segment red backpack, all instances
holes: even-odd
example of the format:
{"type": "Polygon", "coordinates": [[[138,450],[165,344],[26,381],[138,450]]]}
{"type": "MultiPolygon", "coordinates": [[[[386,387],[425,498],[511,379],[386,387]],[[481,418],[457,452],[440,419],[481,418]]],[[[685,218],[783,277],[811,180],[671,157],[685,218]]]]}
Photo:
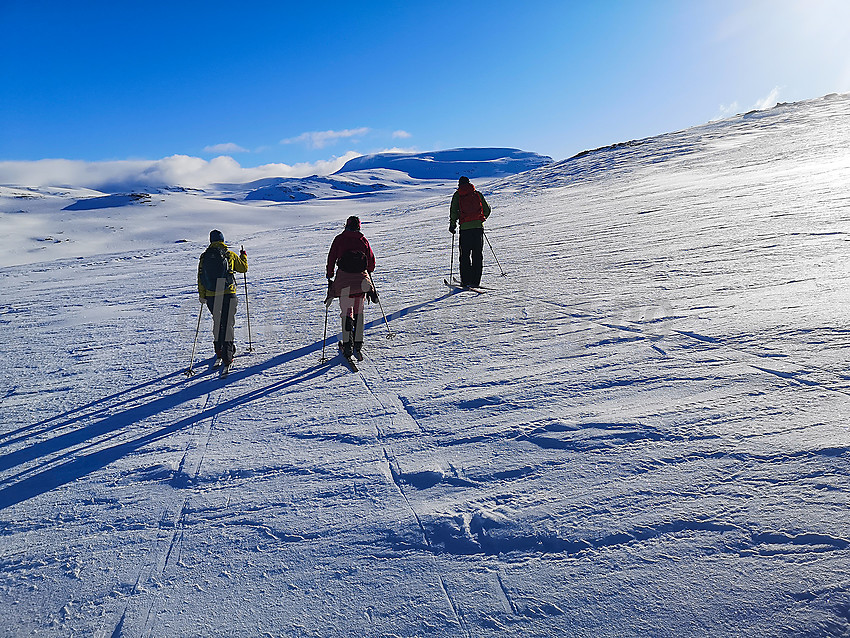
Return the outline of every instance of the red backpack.
{"type": "Polygon", "coordinates": [[[486,219],[483,212],[483,205],[478,192],[471,185],[467,188],[462,187],[458,189],[460,214],[459,217],[459,223],[463,224],[469,222],[478,221],[482,222],[486,219]]]}

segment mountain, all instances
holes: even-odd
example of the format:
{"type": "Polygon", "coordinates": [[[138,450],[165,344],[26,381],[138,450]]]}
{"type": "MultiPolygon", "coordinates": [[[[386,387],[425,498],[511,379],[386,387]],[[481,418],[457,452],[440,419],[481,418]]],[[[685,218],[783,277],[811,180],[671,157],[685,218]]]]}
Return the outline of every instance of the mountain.
{"type": "MultiPolygon", "coordinates": [[[[848,487],[850,480],[847,267],[850,209],[850,96],[831,96],[594,150],[482,185],[493,212],[486,225],[484,294],[448,289],[442,281],[457,267],[456,240],[446,227],[453,181],[417,180],[366,198],[318,198],[292,205],[256,200],[229,201],[227,188],[102,200],[90,190],[0,188],[0,227],[6,240],[0,306],[0,636],[454,636],[484,638],[670,636],[839,638],[850,634],[848,487]],[[373,277],[381,303],[366,305],[365,360],[355,375],[335,356],[339,311],[325,306],[325,259],[331,242],[349,215],[358,214],[378,261],[373,277]],[[235,368],[223,382],[212,370],[212,320],[196,294],[197,261],[212,227],[221,228],[234,250],[244,244],[251,270],[239,282],[235,368]],[[88,196],[91,206],[67,208],[88,196]]],[[[253,191],[282,184],[273,180],[252,185],[253,191]]]]}
{"type": "Polygon", "coordinates": [[[404,153],[392,152],[367,155],[350,160],[331,177],[319,177],[266,179],[243,185],[219,185],[231,191],[232,201],[271,201],[280,203],[299,202],[315,199],[365,197],[389,189],[406,188],[415,180],[454,181],[463,174],[472,178],[498,178],[516,174],[552,163],[552,158],[516,149],[494,148],[466,148],[422,153],[404,153]]]}
{"type": "Polygon", "coordinates": [[[552,158],[534,153],[508,148],[460,148],[455,149],[422,153],[381,153],[362,156],[348,161],[336,174],[341,174],[372,169],[390,169],[404,173],[415,179],[455,180],[463,174],[471,178],[491,178],[508,176],[552,163],[552,158]]]}

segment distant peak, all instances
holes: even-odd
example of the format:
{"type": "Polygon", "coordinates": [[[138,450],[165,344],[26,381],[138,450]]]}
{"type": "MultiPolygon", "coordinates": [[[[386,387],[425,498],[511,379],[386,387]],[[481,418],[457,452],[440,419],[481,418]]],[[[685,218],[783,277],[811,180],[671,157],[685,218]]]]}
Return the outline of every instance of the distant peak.
{"type": "Polygon", "coordinates": [[[415,179],[456,179],[463,174],[471,178],[502,177],[516,174],[552,163],[552,158],[535,153],[511,148],[458,148],[445,150],[415,153],[393,152],[380,153],[362,156],[348,161],[336,174],[378,169],[388,169],[403,172],[415,179]]]}

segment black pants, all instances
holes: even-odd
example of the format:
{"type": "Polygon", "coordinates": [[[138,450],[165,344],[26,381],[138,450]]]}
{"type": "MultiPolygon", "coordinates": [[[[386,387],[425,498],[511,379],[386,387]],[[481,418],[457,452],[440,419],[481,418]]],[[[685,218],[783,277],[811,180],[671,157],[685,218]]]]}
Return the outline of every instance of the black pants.
{"type": "Polygon", "coordinates": [[[471,228],[473,229],[460,230],[460,237],[459,241],[460,249],[460,273],[461,281],[464,285],[471,286],[479,286],[481,282],[483,263],[484,228],[471,228]]]}
{"type": "Polygon", "coordinates": [[[226,294],[213,297],[207,297],[206,302],[214,320],[214,326],[213,331],[215,352],[217,357],[221,358],[224,365],[230,365],[235,354],[234,335],[235,316],[237,308],[237,298],[235,294],[226,294]]]}

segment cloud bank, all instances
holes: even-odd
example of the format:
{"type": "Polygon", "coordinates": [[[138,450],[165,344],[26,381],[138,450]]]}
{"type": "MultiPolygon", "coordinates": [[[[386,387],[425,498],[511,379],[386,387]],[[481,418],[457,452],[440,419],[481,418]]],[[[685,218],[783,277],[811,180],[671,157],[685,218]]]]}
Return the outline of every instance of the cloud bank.
{"type": "Polygon", "coordinates": [[[210,160],[183,155],[176,155],[158,160],[132,160],[101,162],[90,162],[60,159],[49,159],[34,161],[0,161],[0,184],[12,186],[47,187],[81,187],[104,191],[122,191],[126,190],[178,186],[201,188],[218,183],[242,183],[269,177],[301,177],[330,174],[342,167],[349,160],[361,155],[351,151],[342,156],[323,161],[291,165],[280,163],[251,167],[243,167],[230,156],[220,156],[210,160]]]}

